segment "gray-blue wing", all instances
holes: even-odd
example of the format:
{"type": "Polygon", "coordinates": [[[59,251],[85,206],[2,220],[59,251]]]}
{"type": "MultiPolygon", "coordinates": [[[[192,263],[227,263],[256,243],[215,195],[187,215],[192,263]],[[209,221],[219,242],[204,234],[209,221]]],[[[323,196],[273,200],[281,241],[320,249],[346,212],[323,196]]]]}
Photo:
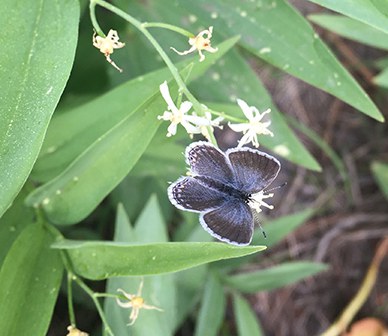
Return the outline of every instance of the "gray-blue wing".
{"type": "Polygon", "coordinates": [[[281,165],[277,159],[268,154],[251,148],[244,147],[242,148],[237,148],[229,149],[226,153],[232,167],[234,174],[236,188],[244,193],[251,194],[257,193],[270,185],[279,173],[281,165]]]}
{"type": "Polygon", "coordinates": [[[247,245],[251,242],[254,229],[254,222],[252,212],[247,204],[240,200],[231,198],[221,206],[219,208],[200,214],[200,221],[205,230],[218,239],[235,245],[240,245],[242,246],[247,245]]]}
{"type": "Polygon", "coordinates": [[[194,177],[183,177],[170,185],[168,189],[168,195],[170,200],[173,205],[182,210],[197,212],[209,211],[209,210],[217,208],[221,206],[225,203],[227,195],[217,190],[213,189],[202,183],[194,177]]]}

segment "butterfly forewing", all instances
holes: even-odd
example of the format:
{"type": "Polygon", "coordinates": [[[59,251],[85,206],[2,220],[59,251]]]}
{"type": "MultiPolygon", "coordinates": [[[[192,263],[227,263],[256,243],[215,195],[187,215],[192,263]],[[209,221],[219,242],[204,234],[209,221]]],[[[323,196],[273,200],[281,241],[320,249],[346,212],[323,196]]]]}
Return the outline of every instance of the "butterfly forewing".
{"type": "Polygon", "coordinates": [[[224,154],[219,150],[209,143],[200,141],[193,143],[187,147],[186,152],[186,157],[187,161],[191,168],[192,173],[195,175],[201,175],[206,176],[225,183],[230,183],[234,181],[234,176],[231,168],[224,154]]]}
{"type": "Polygon", "coordinates": [[[253,233],[254,225],[252,212],[247,204],[236,199],[230,199],[220,207],[200,215],[200,221],[203,227],[212,235],[218,239],[236,245],[248,245],[251,241],[253,233]]]}
{"type": "Polygon", "coordinates": [[[278,160],[270,155],[251,148],[244,147],[242,148],[236,148],[228,150],[226,153],[232,167],[236,181],[236,188],[247,194],[253,194],[259,192],[271,184],[278,174],[280,168],[280,164],[278,160]]]}
{"type": "Polygon", "coordinates": [[[216,190],[210,188],[205,185],[193,177],[184,177],[171,184],[168,190],[168,195],[171,202],[173,204],[177,207],[183,210],[198,212],[208,211],[221,206],[225,203],[225,194],[216,190]]]}

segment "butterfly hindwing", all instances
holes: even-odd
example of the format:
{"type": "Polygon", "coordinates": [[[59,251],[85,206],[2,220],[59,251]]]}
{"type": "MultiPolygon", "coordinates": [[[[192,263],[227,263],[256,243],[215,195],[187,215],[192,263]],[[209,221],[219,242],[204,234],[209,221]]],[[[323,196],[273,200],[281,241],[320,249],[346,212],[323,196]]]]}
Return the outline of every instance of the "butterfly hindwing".
{"type": "Polygon", "coordinates": [[[247,204],[240,200],[236,199],[230,199],[218,208],[201,214],[200,219],[201,225],[212,235],[218,239],[236,245],[247,245],[251,242],[254,226],[253,216],[251,210],[247,204]]]}

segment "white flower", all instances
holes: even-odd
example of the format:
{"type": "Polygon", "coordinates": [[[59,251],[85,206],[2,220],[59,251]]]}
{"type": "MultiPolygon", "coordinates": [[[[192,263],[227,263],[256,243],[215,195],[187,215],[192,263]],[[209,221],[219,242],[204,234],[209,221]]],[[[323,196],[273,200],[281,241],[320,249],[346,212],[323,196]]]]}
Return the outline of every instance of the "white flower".
{"type": "Polygon", "coordinates": [[[274,193],[271,193],[265,194],[265,191],[260,191],[259,193],[253,194],[251,195],[250,199],[249,206],[257,211],[257,213],[261,212],[261,206],[263,206],[267,208],[272,210],[275,207],[272,205],[270,205],[263,200],[274,196],[274,193]]]}
{"type": "Polygon", "coordinates": [[[72,326],[68,326],[67,330],[70,332],[66,335],[69,336],[87,336],[90,334],[81,331],[75,327],[71,325],[72,326]]]}
{"type": "MultiPolygon", "coordinates": [[[[206,121],[205,120],[203,124],[198,124],[200,132],[204,137],[210,141],[210,136],[209,131],[213,132],[214,131],[214,127],[217,127],[222,129],[222,126],[220,126],[220,123],[224,118],[220,116],[212,120],[212,116],[211,112],[207,110],[205,113],[205,117],[206,121]]],[[[207,107],[204,105],[202,105],[206,111],[207,107]]],[[[196,115],[195,112],[192,114],[196,115]]]]}
{"type": "Polygon", "coordinates": [[[159,121],[160,120],[170,121],[171,123],[168,128],[167,138],[172,136],[176,134],[178,124],[182,125],[190,135],[201,133],[201,126],[209,125],[209,122],[206,118],[187,114],[192,107],[192,103],[188,101],[182,102],[179,108],[175,105],[170,95],[169,89],[166,81],[160,85],[160,91],[162,95],[168,106],[168,111],[165,111],[162,116],[158,116],[159,121]]]}
{"type": "Polygon", "coordinates": [[[191,48],[185,51],[181,52],[172,47],[170,48],[180,55],[186,55],[195,51],[196,50],[198,50],[200,57],[200,62],[202,62],[205,58],[201,50],[205,50],[209,52],[214,53],[219,49],[211,47],[211,42],[210,40],[212,36],[213,27],[209,27],[209,28],[210,29],[201,31],[197,36],[190,38],[188,42],[191,46],[191,48]],[[206,35],[206,37],[203,36],[206,35]]]}
{"type": "Polygon", "coordinates": [[[108,33],[108,34],[105,38],[97,35],[96,37],[96,33],[94,33],[93,38],[93,46],[94,46],[100,50],[100,52],[104,54],[108,62],[119,71],[122,72],[123,70],[116,65],[113,60],[111,60],[110,56],[114,51],[114,49],[118,49],[124,47],[125,43],[119,42],[119,39],[117,31],[111,29],[108,33]]]}
{"type": "Polygon", "coordinates": [[[248,120],[248,123],[232,124],[229,123],[229,127],[236,132],[243,132],[244,136],[240,139],[238,147],[240,147],[247,143],[251,142],[255,147],[259,147],[259,143],[257,137],[258,134],[269,135],[273,136],[273,134],[268,128],[271,123],[271,121],[262,122],[263,117],[271,111],[270,109],[260,113],[256,107],[252,106],[251,107],[244,101],[240,99],[237,99],[237,102],[244,114],[248,120]]]}
{"type": "Polygon", "coordinates": [[[132,308],[131,313],[129,318],[131,322],[127,325],[133,325],[138,317],[138,316],[140,309],[154,310],[163,311],[163,310],[155,306],[149,305],[145,303],[144,299],[141,295],[143,284],[143,280],[142,280],[139,286],[138,293],[136,294],[130,294],[121,289],[117,289],[117,291],[121,292],[125,297],[128,301],[129,302],[122,302],[118,299],[116,299],[117,303],[120,307],[127,308],[132,308]]]}

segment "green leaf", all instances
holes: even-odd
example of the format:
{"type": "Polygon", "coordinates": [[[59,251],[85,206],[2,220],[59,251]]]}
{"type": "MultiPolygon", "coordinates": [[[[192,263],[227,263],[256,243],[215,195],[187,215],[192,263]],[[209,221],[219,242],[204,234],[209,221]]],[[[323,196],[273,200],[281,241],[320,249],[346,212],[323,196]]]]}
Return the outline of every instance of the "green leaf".
{"type": "Polygon", "coordinates": [[[251,308],[249,304],[240,294],[234,293],[233,298],[234,310],[237,328],[238,336],[263,336],[264,334],[259,323],[255,313],[251,308]]]}
{"type": "Polygon", "coordinates": [[[382,49],[388,50],[388,34],[374,28],[369,25],[353,19],[339,15],[319,14],[314,15],[309,15],[308,17],[311,21],[328,30],[336,33],[346,38],[374,47],[382,49]]]}
{"type": "Polygon", "coordinates": [[[239,257],[264,250],[266,246],[256,246],[236,247],[221,243],[167,243],[141,244],[130,244],[106,242],[92,242],[64,240],[53,244],[54,248],[66,250],[70,257],[76,273],[86,278],[97,280],[115,276],[145,275],[160,274],[174,272],[217,260],[239,257]]]}
{"type": "Polygon", "coordinates": [[[166,226],[157,200],[156,195],[152,195],[138,219],[136,223],[135,231],[137,239],[137,242],[147,243],[162,242],[167,242],[168,238],[166,226]]]}
{"type": "Polygon", "coordinates": [[[101,137],[111,130],[124,120],[135,114],[142,105],[146,104],[149,99],[158,92],[160,84],[166,79],[171,78],[166,69],[164,69],[133,80],[116,88],[86,104],[80,106],[54,117],[48,131],[47,135],[37,162],[32,173],[33,180],[42,181],[47,181],[58,175],[101,137]]]}
{"type": "MultiPolygon", "coordinates": [[[[115,335],[125,335],[129,334],[129,329],[127,325],[129,322],[129,316],[128,311],[120,307],[114,299],[106,298],[104,304],[104,310],[109,325],[115,335]]],[[[134,232],[132,228],[124,208],[120,203],[117,209],[115,228],[114,241],[119,242],[125,242],[135,240],[134,232]]],[[[117,293],[117,289],[120,288],[129,293],[136,293],[138,288],[134,289],[132,287],[133,279],[132,281],[128,278],[121,277],[119,278],[111,278],[107,280],[106,291],[108,293],[117,293]]],[[[137,280],[137,285],[139,285],[139,280],[137,280]]]]}
{"type": "MultiPolygon", "coordinates": [[[[143,287],[142,296],[147,304],[154,305],[163,309],[163,312],[152,310],[141,310],[139,317],[135,324],[130,329],[130,335],[150,335],[158,329],[158,335],[172,335],[172,330],[175,323],[175,285],[172,275],[161,275],[144,278],[140,277],[121,277],[108,279],[107,286],[107,292],[115,293],[119,287],[128,293],[137,293],[140,283],[143,282],[143,287]]],[[[131,227],[126,213],[123,207],[119,205],[117,214],[115,236],[115,241],[128,242],[146,242],[151,241],[155,238],[160,241],[164,238],[167,239],[165,225],[161,217],[156,197],[152,196],[149,200],[136,224],[135,229],[131,227]],[[149,234],[143,235],[144,225],[148,228],[149,234]],[[160,232],[156,235],[151,234],[153,231],[160,232]]],[[[119,307],[115,301],[109,299],[106,302],[105,309],[109,323],[115,335],[124,335],[128,334],[129,312],[123,308],[119,307]]]]}
{"type": "Polygon", "coordinates": [[[256,245],[260,243],[264,244],[269,247],[274,245],[286,237],[290,233],[303,224],[310,218],[311,218],[315,211],[315,209],[308,208],[308,209],[288,215],[284,216],[278,218],[264,223],[264,229],[265,229],[267,238],[264,238],[261,230],[255,230],[252,243],[256,245]]]}
{"type": "Polygon", "coordinates": [[[292,284],[305,278],[314,275],[327,269],[326,265],[318,263],[302,261],[300,262],[291,262],[285,263],[266,269],[248,273],[244,273],[227,277],[224,280],[227,285],[244,293],[252,293],[260,291],[266,291],[292,284]]]}
{"type": "Polygon", "coordinates": [[[20,235],[12,246],[0,271],[0,330],[3,335],[46,335],[49,324],[56,300],[62,276],[63,266],[58,251],[50,250],[49,245],[52,239],[42,226],[37,224],[31,224],[20,235]]]}
{"type": "Polygon", "coordinates": [[[33,222],[34,214],[31,208],[25,207],[24,200],[30,191],[31,187],[26,184],[16,198],[11,206],[0,219],[0,268],[2,264],[5,257],[13,243],[24,229],[25,227],[29,225],[33,222]]]}
{"type": "Polygon", "coordinates": [[[371,166],[372,171],[375,178],[381,190],[387,199],[388,201],[388,165],[384,163],[378,162],[373,162],[371,166]]]}
{"type": "MultiPolygon", "coordinates": [[[[306,126],[298,120],[288,115],[287,119],[290,124],[309,139],[311,141],[327,156],[336,168],[342,179],[345,185],[346,191],[350,192],[350,186],[349,175],[346,167],[339,155],[335,152],[331,146],[329,146],[325,140],[310,128],[306,126]]],[[[348,197],[351,197],[350,193],[348,197]]]]}
{"type": "Polygon", "coordinates": [[[322,41],[303,17],[289,4],[283,0],[264,0],[259,3],[253,2],[246,2],[240,6],[240,15],[236,15],[235,2],[231,0],[225,1],[218,0],[217,11],[227,24],[225,28],[229,27],[229,32],[233,30],[236,34],[236,26],[241,36],[240,45],[267,62],[335,96],[369,116],[379,121],[384,121],[383,116],[362,88],[334,56],[330,50],[322,41]]]}
{"type": "Polygon", "coordinates": [[[374,60],[373,64],[377,69],[382,70],[383,70],[388,67],[388,57],[384,56],[382,57],[381,57],[375,61],[374,60]]]}
{"type": "Polygon", "coordinates": [[[196,267],[176,273],[177,294],[176,296],[177,314],[177,318],[176,329],[184,322],[189,314],[194,311],[201,298],[200,294],[208,273],[208,269],[207,265],[203,265],[196,267]]]}
{"type": "MultiPolygon", "coordinates": [[[[201,298],[200,294],[205,283],[208,273],[209,265],[206,264],[176,273],[177,289],[177,327],[182,324],[190,313],[194,311],[201,298]]],[[[175,233],[174,240],[184,240],[188,242],[210,242],[214,239],[201,227],[197,213],[182,212],[183,220],[184,222],[179,224],[179,229],[175,233]],[[177,234],[177,233],[180,228],[181,232],[177,234]]]]}
{"type": "Polygon", "coordinates": [[[322,170],[320,166],[303,145],[288,126],[282,115],[272,101],[270,96],[261,82],[258,76],[254,73],[249,65],[237,51],[233,50],[221,60],[209,71],[209,75],[200,79],[193,83],[193,88],[202,98],[209,101],[205,103],[208,107],[216,111],[224,112],[241,119],[245,119],[243,113],[235,101],[238,97],[244,100],[250,105],[255,105],[261,112],[271,107],[271,112],[269,116],[271,123],[270,129],[274,133],[275,137],[267,136],[259,136],[259,142],[265,147],[270,149],[277,154],[292,162],[316,171],[322,170]],[[220,104],[211,103],[210,101],[215,102],[229,103],[229,104],[220,104]],[[235,102],[232,106],[230,103],[231,99],[235,102]]]}
{"type": "Polygon", "coordinates": [[[376,76],[375,76],[373,80],[377,85],[382,87],[384,88],[388,88],[388,68],[386,68],[376,76]]]}
{"type": "Polygon", "coordinates": [[[195,329],[194,336],[200,336],[204,335],[209,336],[215,336],[219,334],[219,330],[222,324],[225,311],[226,303],[224,291],[222,286],[219,280],[214,274],[210,273],[209,277],[206,284],[202,299],[198,317],[195,329]]]}
{"type": "MultiPolygon", "coordinates": [[[[159,336],[168,335],[173,335],[173,330],[176,323],[176,288],[174,274],[165,274],[156,276],[148,277],[144,278],[144,293],[147,295],[149,303],[163,309],[163,313],[155,311],[143,313],[143,320],[139,319],[138,324],[134,326],[135,334],[140,336],[145,335],[151,335],[157,330],[159,336]]],[[[168,242],[167,228],[158,203],[156,195],[152,195],[148,201],[136,222],[135,228],[136,242],[143,243],[168,242]]]]}
{"type": "Polygon", "coordinates": [[[55,2],[48,0],[32,1],[24,0],[18,1],[6,0],[1,3],[3,9],[0,13],[0,22],[6,22],[2,27],[0,34],[0,44],[6,46],[6,50],[0,54],[0,93],[0,191],[0,217],[4,213],[18,193],[26,180],[39,153],[48,124],[69,76],[75,52],[79,14],[79,6],[78,1],[55,2]]]}
{"type": "Polygon", "coordinates": [[[146,151],[131,172],[131,176],[141,177],[156,176],[164,181],[172,181],[185,170],[186,165],[182,151],[182,144],[178,143],[170,138],[166,137],[166,128],[159,128],[158,133],[153,139],[146,151]]]}
{"type": "Polygon", "coordinates": [[[114,239],[112,239],[116,242],[136,242],[137,238],[135,233],[131,225],[130,221],[123,205],[120,203],[117,208],[117,211],[115,225],[114,239]]]}
{"type": "MultiPolygon", "coordinates": [[[[183,323],[186,317],[195,309],[196,305],[201,299],[200,294],[205,283],[208,273],[209,265],[205,264],[203,265],[179,272],[176,274],[177,284],[177,314],[178,326],[183,323]]],[[[183,239],[188,242],[209,242],[213,240],[212,236],[207,233],[201,226],[199,223],[198,214],[187,212],[182,213],[185,222],[180,227],[187,225],[191,230],[191,234],[184,234],[181,231],[180,238],[175,236],[175,239],[179,240],[183,239]],[[194,224],[196,228],[192,229],[194,224]]]]}
{"type": "MultiPolygon", "coordinates": [[[[253,246],[262,244],[270,247],[275,245],[298,227],[305,223],[314,213],[314,209],[306,209],[306,210],[280,217],[276,219],[263,222],[264,229],[266,233],[266,237],[265,239],[260,228],[255,229],[252,241],[253,246]]],[[[240,268],[252,260],[256,256],[250,255],[237,259],[227,260],[216,262],[217,268],[221,268],[223,272],[228,272],[240,268]]]]}
{"type": "Polygon", "coordinates": [[[155,94],[149,101],[139,107],[137,111],[114,127],[92,145],[75,160],[66,170],[53,180],[35,190],[26,200],[27,204],[35,207],[41,205],[50,221],[57,224],[74,224],[87,217],[103,199],[129,172],[147,147],[160,123],[157,118],[164,100],[160,94],[155,94]]]}
{"type": "Polygon", "coordinates": [[[168,186],[168,181],[171,181],[175,179],[177,175],[168,180],[162,180],[162,178],[158,178],[150,175],[142,177],[136,176],[132,176],[132,170],[131,174],[126,177],[114,190],[109,196],[109,198],[113,204],[117,204],[117,202],[122,202],[131,220],[134,221],[140,214],[151,195],[156,194],[161,204],[164,218],[170,218],[173,211],[166,191],[168,186]],[[138,193],[140,189],[142,192],[138,193]]]}
{"type": "Polygon", "coordinates": [[[388,8],[386,0],[343,0],[339,1],[335,0],[309,0],[309,1],[320,5],[327,8],[345,15],[362,22],[383,32],[388,34],[388,8]]]}

